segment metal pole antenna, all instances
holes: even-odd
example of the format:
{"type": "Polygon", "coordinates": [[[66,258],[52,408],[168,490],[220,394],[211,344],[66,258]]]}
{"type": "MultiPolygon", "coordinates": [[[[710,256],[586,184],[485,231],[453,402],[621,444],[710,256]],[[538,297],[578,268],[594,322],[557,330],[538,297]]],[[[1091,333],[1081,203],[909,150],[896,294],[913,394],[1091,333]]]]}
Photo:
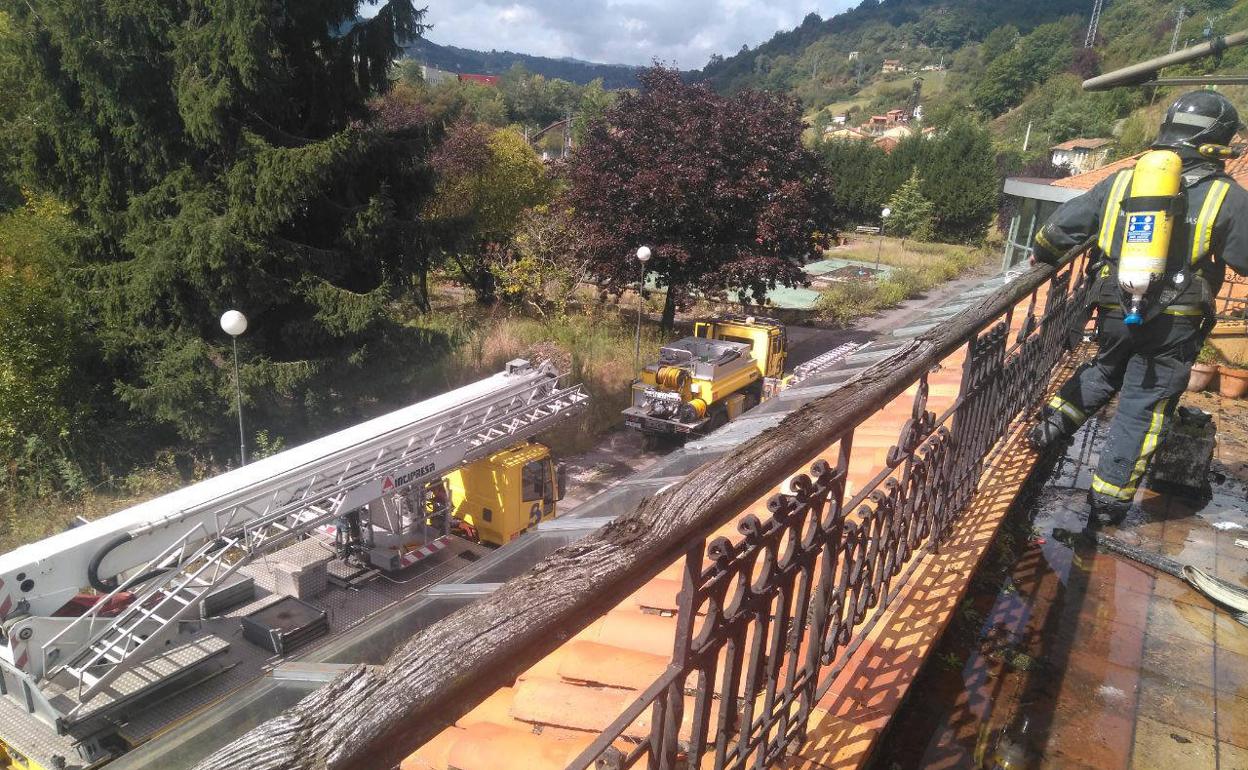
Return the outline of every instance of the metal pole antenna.
{"type": "Polygon", "coordinates": [[[640,260],[640,273],[638,291],[638,309],[635,342],[634,371],[635,375],[638,373],[640,364],[640,338],[644,301],[644,284],[646,269],[645,262],[640,260]]]}
{"type": "Polygon", "coordinates": [[[237,338],[232,336],[234,363],[234,369],[236,392],[236,406],[238,414],[240,441],[240,461],[241,465],[246,465],[245,433],[244,430],[243,415],[241,403],[241,387],[239,375],[239,369],[237,345],[237,338]]]}

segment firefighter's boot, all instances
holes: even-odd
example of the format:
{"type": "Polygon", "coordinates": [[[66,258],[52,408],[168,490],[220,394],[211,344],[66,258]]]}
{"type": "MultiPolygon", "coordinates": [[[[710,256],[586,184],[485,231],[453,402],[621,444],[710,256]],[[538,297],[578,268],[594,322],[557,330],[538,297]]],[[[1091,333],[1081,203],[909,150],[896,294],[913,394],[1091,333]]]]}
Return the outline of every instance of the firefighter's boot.
{"type": "Polygon", "coordinates": [[[1092,491],[1088,492],[1089,509],[1088,527],[1093,528],[1103,525],[1120,525],[1125,519],[1130,509],[1131,503],[1092,491]]]}
{"type": "Polygon", "coordinates": [[[1028,441],[1033,450],[1037,452],[1043,452],[1071,436],[1075,431],[1076,427],[1059,411],[1046,408],[1044,413],[1040,420],[1028,433],[1028,441]]]}

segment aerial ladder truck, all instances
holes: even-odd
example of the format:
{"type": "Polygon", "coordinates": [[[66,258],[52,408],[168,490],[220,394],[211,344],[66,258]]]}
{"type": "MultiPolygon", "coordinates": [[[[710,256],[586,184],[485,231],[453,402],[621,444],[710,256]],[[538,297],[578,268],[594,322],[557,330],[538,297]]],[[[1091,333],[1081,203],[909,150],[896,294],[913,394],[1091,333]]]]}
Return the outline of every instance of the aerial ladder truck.
{"type": "Polygon", "coordinates": [[[146,697],[165,698],[176,679],[178,688],[195,687],[194,668],[236,644],[238,619],[210,618],[205,603],[243,569],[289,547],[319,538],[327,550],[379,573],[407,568],[439,515],[451,515],[483,541],[499,546],[555,512],[555,501],[562,496],[562,475],[545,447],[528,440],[583,408],[588,397],[579,386],[561,387],[559,374],[549,363],[537,366],[516,359],[499,374],[271,456],[1,555],[0,563],[0,767],[8,760],[19,767],[92,767],[110,756],[109,730],[119,708],[132,710],[146,697]],[[72,738],[78,757],[40,755],[37,743],[55,744],[52,735],[72,738]]]}

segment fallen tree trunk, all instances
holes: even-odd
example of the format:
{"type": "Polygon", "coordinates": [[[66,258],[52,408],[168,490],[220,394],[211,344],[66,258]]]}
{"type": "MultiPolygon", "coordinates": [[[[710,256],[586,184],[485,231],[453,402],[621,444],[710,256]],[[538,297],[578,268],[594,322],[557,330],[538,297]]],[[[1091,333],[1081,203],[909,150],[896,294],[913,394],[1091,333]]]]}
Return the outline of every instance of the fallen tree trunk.
{"type": "Polygon", "coordinates": [[[1050,278],[1054,268],[1039,265],[887,358],[832,393],[814,401],[734,451],[709,464],[579,542],[564,547],[484,599],[423,630],[397,651],[383,668],[354,667],[283,714],[234,741],[199,765],[200,769],[303,770],[392,767],[499,687],[510,684],[518,673],[538,661],[682,555],[688,548],[803,467],[841,436],[911,386],[922,375],[1050,278]]]}

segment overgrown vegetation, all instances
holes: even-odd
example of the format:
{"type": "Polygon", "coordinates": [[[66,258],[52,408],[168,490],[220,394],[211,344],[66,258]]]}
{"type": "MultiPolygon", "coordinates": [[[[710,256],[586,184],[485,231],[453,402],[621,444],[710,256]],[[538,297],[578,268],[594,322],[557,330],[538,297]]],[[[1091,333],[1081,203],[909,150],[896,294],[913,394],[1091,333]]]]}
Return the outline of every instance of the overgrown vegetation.
{"type": "Polygon", "coordinates": [[[884,237],[881,243],[867,241],[848,249],[839,249],[829,255],[870,264],[878,257],[880,262],[893,268],[884,278],[869,282],[850,281],[838,284],[822,293],[816,309],[822,319],[842,325],[847,325],[859,319],[896,306],[907,300],[918,296],[945,282],[975,269],[986,268],[997,258],[995,252],[985,249],[950,244],[924,243],[884,237]]]}

